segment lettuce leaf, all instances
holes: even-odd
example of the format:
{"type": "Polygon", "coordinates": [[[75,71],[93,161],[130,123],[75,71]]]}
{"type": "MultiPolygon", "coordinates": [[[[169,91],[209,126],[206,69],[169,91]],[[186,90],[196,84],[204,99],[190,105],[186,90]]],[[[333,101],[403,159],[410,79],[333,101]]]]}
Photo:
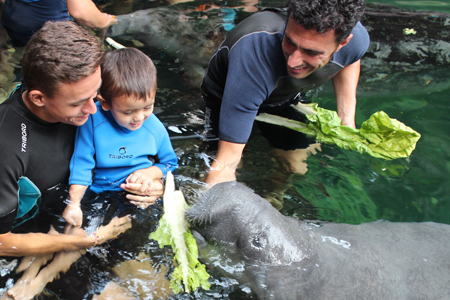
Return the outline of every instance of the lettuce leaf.
{"type": "Polygon", "coordinates": [[[168,172],[166,179],[166,185],[163,198],[164,204],[164,213],[160,220],[158,229],[151,233],[149,238],[156,240],[161,248],[165,246],[171,246],[174,252],[174,257],[177,264],[171,276],[170,287],[176,295],[182,291],[190,292],[201,286],[205,291],[211,287],[208,281],[209,275],[206,271],[205,266],[198,261],[198,247],[185,219],[185,212],[188,207],[181,191],[175,191],[174,179],[172,173],[168,172]]]}
{"type": "Polygon", "coordinates": [[[256,120],[289,128],[301,132],[310,137],[316,138],[319,142],[336,145],[347,150],[354,150],[360,153],[367,153],[375,157],[389,160],[392,159],[408,157],[415,148],[417,142],[422,135],[395,119],[391,119],[385,112],[381,111],[374,113],[369,119],[362,123],[361,129],[355,129],[348,126],[341,125],[341,121],[336,112],[318,107],[317,103],[305,104],[300,103],[293,107],[307,116],[308,122],[304,123],[274,115],[262,113],[257,116],[256,120]]]}

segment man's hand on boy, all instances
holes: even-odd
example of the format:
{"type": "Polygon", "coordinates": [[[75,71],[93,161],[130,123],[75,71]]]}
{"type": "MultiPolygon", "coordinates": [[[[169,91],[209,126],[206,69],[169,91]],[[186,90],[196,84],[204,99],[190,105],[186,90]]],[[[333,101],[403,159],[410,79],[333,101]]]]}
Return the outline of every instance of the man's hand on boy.
{"type": "Polygon", "coordinates": [[[157,199],[162,196],[163,192],[163,184],[162,179],[157,179],[153,181],[150,189],[147,189],[148,191],[141,192],[143,186],[139,183],[123,183],[120,187],[130,193],[126,197],[131,201],[129,202],[141,208],[146,208],[151,205],[154,204],[157,199]]]}
{"type": "Polygon", "coordinates": [[[132,203],[141,208],[146,208],[150,205],[154,204],[157,199],[163,194],[163,185],[162,180],[163,174],[160,168],[154,166],[147,168],[138,170],[130,174],[126,179],[125,183],[121,184],[121,188],[130,193],[132,193],[127,195],[127,199],[132,203]]]}
{"type": "Polygon", "coordinates": [[[159,179],[163,177],[163,174],[160,168],[155,166],[150,166],[152,167],[137,170],[132,173],[127,177],[126,182],[127,183],[141,184],[139,191],[141,193],[148,192],[152,190],[154,190],[153,185],[154,185],[154,181],[159,179]]]}

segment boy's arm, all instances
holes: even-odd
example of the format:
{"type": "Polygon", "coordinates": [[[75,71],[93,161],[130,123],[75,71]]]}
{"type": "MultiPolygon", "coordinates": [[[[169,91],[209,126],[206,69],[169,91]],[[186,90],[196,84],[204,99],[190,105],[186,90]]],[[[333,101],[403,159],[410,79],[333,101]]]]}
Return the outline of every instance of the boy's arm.
{"type": "Polygon", "coordinates": [[[84,185],[71,185],[69,191],[69,202],[64,211],[63,214],[64,219],[71,225],[77,227],[81,227],[82,223],[82,212],[80,207],[80,203],[88,187],[84,185]]]}
{"type": "Polygon", "coordinates": [[[95,153],[93,126],[93,116],[91,115],[86,123],[78,128],[76,134],[74,151],[70,163],[70,173],[69,182],[70,186],[69,193],[69,202],[63,213],[64,219],[70,224],[79,228],[82,224],[82,212],[80,207],[80,203],[87,189],[92,182],[92,171],[95,167],[96,162],[94,157],[95,153]]]}
{"type": "Polygon", "coordinates": [[[178,163],[178,159],[171,142],[167,131],[164,127],[161,131],[162,138],[158,150],[158,155],[159,161],[154,164],[154,166],[160,168],[164,177],[169,171],[172,172],[179,167],[178,163]]]}

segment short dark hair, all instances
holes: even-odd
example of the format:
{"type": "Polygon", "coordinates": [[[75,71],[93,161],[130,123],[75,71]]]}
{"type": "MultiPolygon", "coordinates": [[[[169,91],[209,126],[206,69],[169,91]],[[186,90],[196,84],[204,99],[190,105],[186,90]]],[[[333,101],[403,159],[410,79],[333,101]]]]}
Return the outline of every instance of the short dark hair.
{"type": "Polygon", "coordinates": [[[133,96],[137,98],[145,98],[155,91],[157,86],[157,72],[152,60],[146,54],[135,48],[122,48],[106,53],[105,58],[101,66],[102,82],[100,93],[107,103],[111,104],[112,98],[124,95],[133,96]]]}
{"type": "Polygon", "coordinates": [[[104,53],[102,46],[98,38],[76,23],[71,21],[66,21],[50,22],[45,23],[43,27],[32,36],[25,48],[22,61],[22,67],[23,81],[28,90],[37,89],[49,97],[53,97],[59,83],[74,83],[95,72],[101,63],[104,53]]]}
{"type": "Polygon", "coordinates": [[[351,33],[356,24],[361,18],[364,12],[365,0],[287,0],[287,8],[288,16],[292,18],[306,29],[316,29],[318,33],[325,33],[331,30],[335,29],[336,41],[340,43],[345,40],[351,33]]]}

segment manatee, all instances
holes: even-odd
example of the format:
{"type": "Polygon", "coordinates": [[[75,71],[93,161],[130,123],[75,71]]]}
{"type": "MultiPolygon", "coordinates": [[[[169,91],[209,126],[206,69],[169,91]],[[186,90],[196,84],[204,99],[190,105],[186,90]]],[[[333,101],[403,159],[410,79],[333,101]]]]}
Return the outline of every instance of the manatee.
{"type": "MultiPolygon", "coordinates": [[[[430,222],[416,223],[407,223],[380,221],[356,225],[332,223],[310,220],[299,220],[289,216],[284,216],[267,201],[242,183],[234,182],[227,182],[214,185],[185,213],[196,235],[238,257],[244,262],[244,275],[239,278],[240,284],[247,285],[261,299],[381,299],[450,299],[450,225],[430,222]]],[[[208,260],[208,254],[203,254],[203,259],[208,260]]]]}

